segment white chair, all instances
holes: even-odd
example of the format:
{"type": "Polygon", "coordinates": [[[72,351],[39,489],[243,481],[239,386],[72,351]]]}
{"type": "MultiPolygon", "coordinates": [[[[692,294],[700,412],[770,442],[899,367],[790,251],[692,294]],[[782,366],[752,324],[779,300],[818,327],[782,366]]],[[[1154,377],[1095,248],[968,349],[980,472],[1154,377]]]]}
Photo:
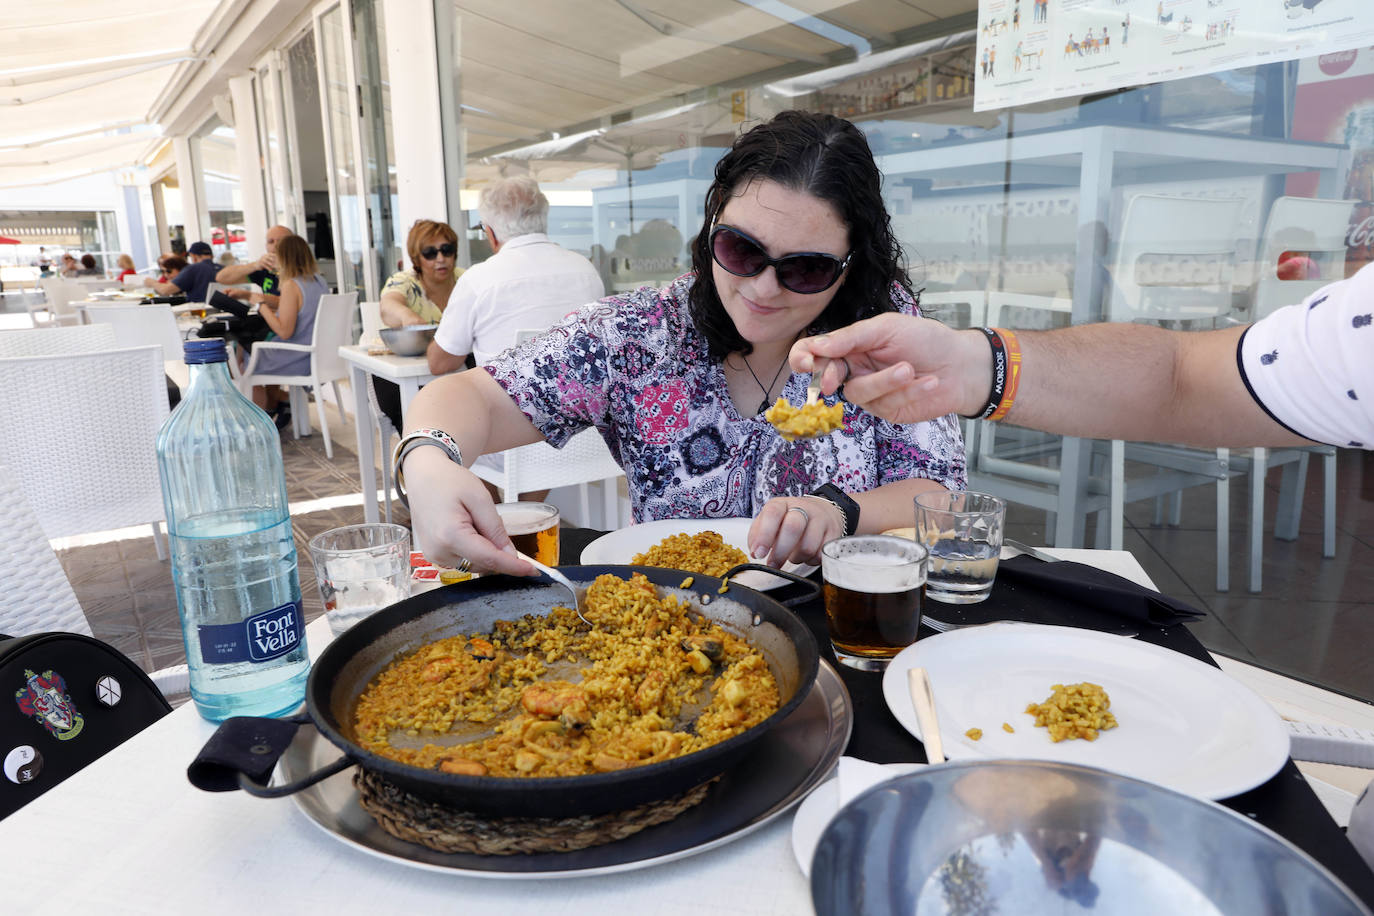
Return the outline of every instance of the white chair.
{"type": "Polygon", "coordinates": [[[0,633],[17,636],[46,631],[63,631],[92,635],[92,631],[64,572],[27,500],[16,485],[13,473],[0,464],[0,535],[6,547],[0,554],[0,589],[6,597],[0,604],[0,633]]]}
{"type": "Polygon", "coordinates": [[[1232,291],[1240,216],[1245,202],[1238,198],[1216,199],[1179,197],[1153,194],[1137,194],[1128,199],[1111,266],[1106,315],[1108,321],[1214,322],[1232,311],[1232,291]]]}
{"type": "Polygon", "coordinates": [[[48,277],[39,280],[44,292],[49,319],[45,324],[72,325],[80,323],[80,316],[71,304],[86,298],[86,291],[74,282],[61,277],[48,277]]]}
{"type": "MultiPolygon", "coordinates": [[[[1205,329],[1229,322],[1233,313],[1233,291],[1240,218],[1245,202],[1238,198],[1191,198],[1139,193],[1128,199],[1111,266],[1106,318],[1111,321],[1146,321],[1178,327],[1205,329]]],[[[1182,489],[1209,478],[1216,481],[1216,590],[1229,591],[1229,479],[1243,473],[1253,465],[1229,449],[1197,449],[1165,444],[1127,443],[1125,459],[1161,468],[1152,488],[1157,499],[1156,524],[1164,520],[1163,497],[1172,496],[1172,519],[1176,523],[1180,513],[1182,489]]],[[[1258,561],[1252,538],[1251,587],[1257,589],[1258,561]]]]}
{"type": "MultiPolygon", "coordinates": [[[[1259,244],[1256,283],[1250,317],[1257,321],[1281,307],[1300,302],[1326,284],[1343,277],[1349,223],[1356,201],[1281,196],[1271,206],[1259,244]],[[1287,280],[1277,276],[1279,256],[1286,251],[1298,252],[1311,258],[1321,276],[1287,280]]],[[[1289,541],[1297,539],[1310,455],[1322,457],[1324,475],[1323,557],[1335,557],[1336,485],[1337,450],[1327,445],[1283,449],[1254,448],[1244,453],[1251,465],[1250,589],[1257,592],[1261,589],[1265,476],[1269,467],[1284,465],[1275,537],[1289,541]]]]}
{"type": "Polygon", "coordinates": [[[159,557],[165,559],[167,548],[160,526],[164,513],[155,447],[157,435],[169,411],[162,355],[159,347],[145,347],[55,355],[0,358],[0,463],[7,464],[49,539],[151,523],[159,557]]]}
{"type": "MultiPolygon", "coordinates": [[[[0,588],[7,597],[0,605],[0,633],[13,637],[43,632],[70,632],[93,636],[89,621],[78,601],[63,568],[27,500],[15,485],[13,475],[0,464],[0,537],[7,548],[0,553],[0,588]]],[[[183,664],[151,672],[149,676],[168,698],[189,690],[189,669],[183,664]]]]}
{"type": "Polygon", "coordinates": [[[115,330],[109,324],[89,324],[64,327],[59,326],[5,331],[0,331],[0,358],[69,354],[116,348],[115,330]]]}
{"type": "Polygon", "coordinates": [[[170,305],[93,304],[86,309],[92,326],[107,325],[113,329],[116,347],[124,348],[154,344],[162,348],[164,362],[182,361],[184,340],[170,305]]]}
{"type": "MultiPolygon", "coordinates": [[[[623,475],[623,471],[596,429],[587,429],[571,437],[560,450],[544,441],[499,452],[503,459],[502,470],[497,470],[483,464],[474,464],[471,468],[474,474],[501,490],[503,501],[516,501],[524,493],[577,485],[580,517],[572,521],[591,528],[589,483],[601,482],[603,505],[602,526],[608,529],[618,528],[621,515],[618,482],[623,475]]],[[[523,329],[516,332],[516,344],[544,333],[539,329],[523,329]]]]}
{"type": "Polygon", "coordinates": [[[579,488],[580,518],[573,521],[589,527],[591,518],[589,483],[600,482],[603,489],[603,525],[607,528],[619,527],[620,508],[618,481],[624,473],[596,429],[587,429],[574,435],[558,450],[544,441],[499,452],[504,459],[504,471],[498,471],[481,464],[474,464],[471,469],[476,475],[501,490],[503,501],[517,501],[522,493],[575,485],[579,488]]]}
{"type": "Polygon", "coordinates": [[[252,387],[262,385],[282,385],[290,387],[294,435],[298,438],[309,430],[305,389],[314,389],[327,458],[332,459],[332,448],[322,387],[326,382],[332,385],[335,402],[343,409],[337,380],[348,377],[348,364],[338,355],[339,348],[350,343],[350,330],[357,292],[322,295],[317,308],[311,344],[307,345],[273,341],[255,343],[248,363],[237,379],[240,389],[250,395],[252,387]],[[256,369],[261,353],[274,351],[310,354],[310,372],[298,375],[259,374],[256,369]]]}

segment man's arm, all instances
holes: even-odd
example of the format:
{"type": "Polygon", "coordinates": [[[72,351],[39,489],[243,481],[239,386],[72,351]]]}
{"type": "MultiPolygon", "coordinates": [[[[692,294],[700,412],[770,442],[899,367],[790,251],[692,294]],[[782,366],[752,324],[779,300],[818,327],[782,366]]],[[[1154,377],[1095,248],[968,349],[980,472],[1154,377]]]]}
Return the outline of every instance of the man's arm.
{"type": "Polygon", "coordinates": [[[1007,417],[1008,422],[1061,434],[1212,446],[1270,446],[1311,444],[1272,419],[1251,395],[1239,371],[1236,353],[1244,327],[1215,331],[1181,332],[1140,325],[1111,323],[1079,326],[1056,331],[1018,333],[1023,353],[1021,388],[1007,417]]]}
{"type": "Polygon", "coordinates": [[[455,355],[442,348],[436,340],[431,340],[427,348],[426,355],[430,372],[436,376],[450,373],[464,369],[468,358],[467,354],[455,355]]]}
{"type": "MultiPolygon", "coordinates": [[[[1239,373],[1235,354],[1243,328],[1201,332],[1177,332],[1141,325],[1117,323],[1079,326],[1046,332],[1017,332],[1022,358],[1018,390],[1005,422],[1058,434],[1220,446],[1304,444],[1308,442],[1271,419],[1249,393],[1239,373]]],[[[846,399],[892,422],[919,422],[952,412],[969,417],[983,410],[992,385],[991,351],[985,335],[979,330],[957,331],[929,319],[886,314],[794,345],[790,362],[796,371],[811,372],[817,356],[843,360],[826,366],[822,389],[829,394],[843,381],[846,399]]]]}
{"type": "Polygon", "coordinates": [[[226,266],[220,269],[216,275],[215,282],[226,285],[233,285],[248,282],[250,274],[262,268],[256,261],[245,264],[237,264],[226,266]]]}
{"type": "Polygon", "coordinates": [[[144,285],[153,289],[157,295],[170,296],[182,294],[183,290],[170,281],[162,282],[150,277],[144,279],[144,285]]]}

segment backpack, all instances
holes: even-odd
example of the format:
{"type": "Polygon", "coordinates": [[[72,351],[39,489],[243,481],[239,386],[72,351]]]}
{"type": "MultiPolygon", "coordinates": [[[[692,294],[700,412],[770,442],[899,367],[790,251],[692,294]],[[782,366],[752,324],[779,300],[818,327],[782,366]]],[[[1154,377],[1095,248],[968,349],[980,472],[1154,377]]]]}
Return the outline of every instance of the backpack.
{"type": "Polygon", "coordinates": [[[119,651],[99,640],[77,633],[49,632],[14,638],[0,636],[0,813],[0,820],[56,785],[170,712],[170,705],[145,672],[119,651]]]}

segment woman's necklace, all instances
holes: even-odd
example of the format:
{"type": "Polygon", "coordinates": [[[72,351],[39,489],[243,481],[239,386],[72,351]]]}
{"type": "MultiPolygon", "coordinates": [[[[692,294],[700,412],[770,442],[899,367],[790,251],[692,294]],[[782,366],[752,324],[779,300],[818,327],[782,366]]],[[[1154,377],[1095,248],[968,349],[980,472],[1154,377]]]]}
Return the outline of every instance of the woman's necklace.
{"type": "Polygon", "coordinates": [[[741,354],[742,358],[747,370],[763,392],[763,399],[756,413],[762,413],[770,407],[771,388],[775,385],[783,370],[788,365],[788,356],[785,355],[769,385],[765,387],[751,366],[746,355],[741,354]]]}

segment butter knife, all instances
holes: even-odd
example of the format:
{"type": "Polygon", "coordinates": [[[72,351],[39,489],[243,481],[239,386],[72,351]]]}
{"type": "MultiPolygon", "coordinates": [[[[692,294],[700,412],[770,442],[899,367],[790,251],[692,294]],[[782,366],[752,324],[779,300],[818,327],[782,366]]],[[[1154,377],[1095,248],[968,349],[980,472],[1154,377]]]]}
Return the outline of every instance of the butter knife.
{"type": "Polygon", "coordinates": [[[927,671],[924,667],[916,667],[908,670],[909,688],[916,714],[928,763],[936,765],[945,761],[932,690],[927,671]]]}
{"type": "Polygon", "coordinates": [[[1049,563],[1060,562],[1059,558],[1037,548],[1027,545],[1015,540],[1004,538],[1003,545],[1036,559],[1049,563]]]}

